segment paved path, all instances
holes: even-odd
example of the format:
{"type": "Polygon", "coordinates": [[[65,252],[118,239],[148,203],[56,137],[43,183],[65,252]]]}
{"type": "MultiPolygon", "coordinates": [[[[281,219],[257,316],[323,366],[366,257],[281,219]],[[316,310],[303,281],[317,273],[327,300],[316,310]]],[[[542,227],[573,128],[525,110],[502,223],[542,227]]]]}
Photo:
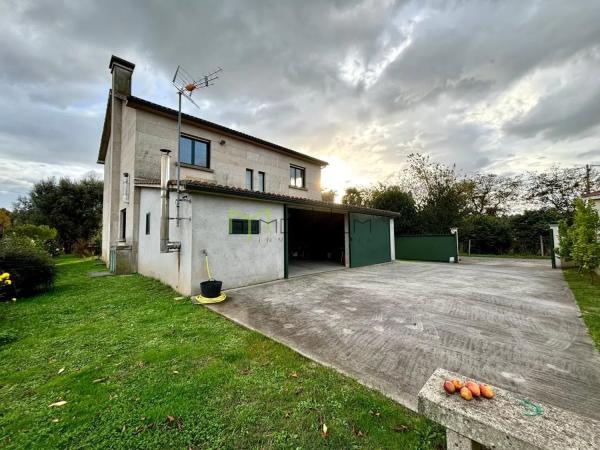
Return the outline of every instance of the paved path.
{"type": "Polygon", "coordinates": [[[560,406],[594,418],[600,418],[600,358],[580,317],[580,312],[560,272],[549,268],[549,261],[472,258],[463,264],[402,262],[317,274],[229,291],[230,301],[212,307],[215,311],[277,340],[307,356],[350,375],[370,386],[377,388],[406,406],[416,409],[416,394],[436,368],[440,367],[485,381],[531,398],[560,406]]]}

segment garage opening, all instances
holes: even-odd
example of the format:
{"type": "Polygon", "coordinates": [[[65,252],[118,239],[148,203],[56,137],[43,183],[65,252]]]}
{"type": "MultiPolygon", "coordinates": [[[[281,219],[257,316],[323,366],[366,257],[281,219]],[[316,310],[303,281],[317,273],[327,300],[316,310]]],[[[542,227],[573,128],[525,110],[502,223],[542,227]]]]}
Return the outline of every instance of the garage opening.
{"type": "Polygon", "coordinates": [[[345,251],[344,214],[288,208],[288,276],[293,277],[308,274],[341,269],[345,267],[345,251]]]}

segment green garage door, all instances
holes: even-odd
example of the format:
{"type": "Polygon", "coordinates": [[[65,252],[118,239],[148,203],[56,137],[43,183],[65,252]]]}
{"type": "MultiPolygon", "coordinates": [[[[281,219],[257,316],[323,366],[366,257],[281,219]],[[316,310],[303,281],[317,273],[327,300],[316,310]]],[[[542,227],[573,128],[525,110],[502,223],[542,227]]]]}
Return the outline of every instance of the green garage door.
{"type": "Polygon", "coordinates": [[[358,267],[363,266],[391,261],[390,246],[390,219],[385,217],[355,213],[349,213],[350,242],[350,267],[358,267]]]}

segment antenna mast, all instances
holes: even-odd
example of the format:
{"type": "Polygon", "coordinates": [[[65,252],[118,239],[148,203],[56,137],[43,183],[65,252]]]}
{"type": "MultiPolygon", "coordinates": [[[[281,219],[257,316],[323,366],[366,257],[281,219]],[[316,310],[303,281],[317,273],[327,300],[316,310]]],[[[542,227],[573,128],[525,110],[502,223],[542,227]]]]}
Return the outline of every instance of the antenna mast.
{"type": "Polygon", "coordinates": [[[215,80],[219,78],[217,74],[223,70],[220,67],[208,74],[198,79],[191,77],[188,72],[179,65],[176,70],[172,82],[177,90],[178,96],[178,119],[177,128],[178,132],[177,157],[177,188],[176,211],[176,224],[178,227],[181,219],[180,214],[180,201],[181,203],[180,190],[181,144],[181,134],[182,96],[188,100],[199,109],[199,107],[192,98],[192,95],[196,90],[214,85],[215,80]]]}

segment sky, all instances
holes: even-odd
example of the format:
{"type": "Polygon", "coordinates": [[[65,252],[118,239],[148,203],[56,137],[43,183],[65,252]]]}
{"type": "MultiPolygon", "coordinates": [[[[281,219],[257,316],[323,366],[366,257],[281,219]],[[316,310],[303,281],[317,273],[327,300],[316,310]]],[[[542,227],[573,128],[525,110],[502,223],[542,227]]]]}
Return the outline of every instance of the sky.
{"type": "Polygon", "coordinates": [[[135,63],[132,94],[174,108],[177,98],[170,79],[179,63],[191,74],[203,75],[217,67],[224,68],[216,85],[200,92],[198,108],[184,104],[184,111],[328,161],[330,165],[323,171],[322,186],[342,192],[345,187],[389,180],[404,169],[409,153],[426,153],[435,161],[456,165],[461,171],[509,174],[546,169],[552,165],[577,166],[600,162],[600,1],[348,1],[294,0],[140,1],[50,1],[0,0],[0,207],[10,207],[19,195],[25,195],[36,181],[53,176],[79,177],[92,172],[102,176],[102,167],[96,163],[110,80],[109,61],[112,53],[135,63]]]}

